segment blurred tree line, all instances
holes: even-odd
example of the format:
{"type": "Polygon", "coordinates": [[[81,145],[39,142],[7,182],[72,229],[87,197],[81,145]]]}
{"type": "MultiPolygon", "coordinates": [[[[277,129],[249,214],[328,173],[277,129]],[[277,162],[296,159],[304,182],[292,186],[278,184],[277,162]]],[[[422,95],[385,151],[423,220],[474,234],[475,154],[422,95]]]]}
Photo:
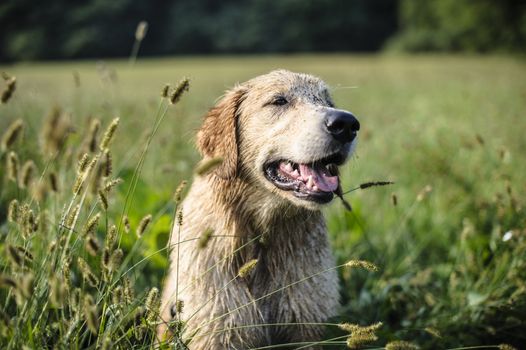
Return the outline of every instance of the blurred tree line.
{"type": "Polygon", "coordinates": [[[400,50],[417,51],[435,50],[446,51],[466,50],[483,52],[496,50],[517,51],[526,48],[526,8],[524,0],[276,0],[151,0],[147,1],[121,0],[46,0],[39,3],[29,0],[3,0],[0,4],[0,60],[32,60],[36,59],[120,57],[129,55],[134,39],[135,27],[142,19],[149,23],[148,33],[141,48],[141,55],[189,54],[202,53],[249,53],[327,51],[375,51],[386,47],[400,50]]]}

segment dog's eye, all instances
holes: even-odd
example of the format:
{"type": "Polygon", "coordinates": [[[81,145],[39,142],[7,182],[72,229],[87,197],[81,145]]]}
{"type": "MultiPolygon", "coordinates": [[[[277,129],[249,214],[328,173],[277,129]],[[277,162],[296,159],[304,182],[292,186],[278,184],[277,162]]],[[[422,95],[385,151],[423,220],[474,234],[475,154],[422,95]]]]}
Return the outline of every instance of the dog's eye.
{"type": "Polygon", "coordinates": [[[288,101],[285,97],[281,96],[278,96],[274,98],[271,103],[272,105],[281,106],[282,106],[288,103],[288,101]]]}

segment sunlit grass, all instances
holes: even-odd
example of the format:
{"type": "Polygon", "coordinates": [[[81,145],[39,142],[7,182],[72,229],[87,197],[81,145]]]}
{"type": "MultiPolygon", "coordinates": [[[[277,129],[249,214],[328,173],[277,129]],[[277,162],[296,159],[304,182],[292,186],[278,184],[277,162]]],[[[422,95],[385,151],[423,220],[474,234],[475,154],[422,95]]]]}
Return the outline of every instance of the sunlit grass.
{"type": "MultiPolygon", "coordinates": [[[[155,60],[138,60],[132,68],[124,61],[23,64],[0,68],[17,78],[16,89],[7,104],[0,105],[0,129],[3,135],[13,121],[22,119],[24,126],[18,141],[2,152],[0,194],[1,267],[3,276],[15,276],[20,296],[7,287],[0,290],[0,300],[11,323],[16,307],[29,322],[19,329],[3,323],[1,344],[15,336],[20,340],[9,343],[14,349],[25,338],[29,346],[39,347],[34,339],[75,339],[75,347],[93,344],[93,333],[104,330],[110,320],[123,319],[111,314],[112,298],[125,300],[120,314],[138,315],[137,328],[132,321],[111,327],[125,344],[151,344],[154,325],[139,321],[148,317],[144,306],[147,291],[160,287],[166,268],[166,244],[176,207],[171,197],[182,179],[190,180],[199,158],[192,144],[202,115],[228,87],[277,67],[318,75],[330,84],[337,106],[353,111],[363,124],[357,154],[343,171],[343,192],[369,181],[395,181],[393,185],[360,190],[344,195],[355,211],[348,213],[337,200],[326,210],[328,225],[338,263],[344,264],[351,257],[366,259],[379,266],[379,273],[342,270],[342,321],[368,325],[381,321],[384,325],[379,331],[377,346],[393,340],[405,340],[433,348],[523,343],[526,314],[526,243],[524,197],[526,189],[525,156],[526,64],[513,58],[433,56],[409,57],[328,55],[315,56],[192,57],[155,60]],[[110,147],[113,158],[113,177],[124,180],[111,191],[107,210],[98,195],[84,188],[75,198],[71,190],[76,178],[76,163],[93,119],[102,121],[98,139],[114,117],[120,118],[114,141],[110,147]],[[109,267],[100,267],[102,256],[91,257],[81,236],[85,224],[99,212],[100,220],[96,236],[103,251],[106,233],[116,224],[124,257],[117,270],[98,276],[93,288],[71,260],[65,266],[66,250],[58,251],[48,245],[64,236],[73,256],[83,256],[96,274],[109,267]],[[98,327],[89,324],[90,300],[78,301],[67,308],[52,304],[59,301],[46,297],[56,285],[43,283],[55,267],[61,268],[72,265],[72,284],[95,295],[93,302],[105,302],[98,327]],[[20,168],[30,159],[35,162],[34,183],[48,183],[51,172],[55,174],[59,192],[47,191],[45,200],[9,179],[7,161],[11,150],[16,152],[20,168]],[[30,231],[31,240],[16,236],[18,224],[5,222],[9,203],[16,197],[21,205],[30,203],[35,217],[46,214],[47,234],[30,231]],[[42,126],[55,107],[61,108],[68,135],[65,147],[43,157],[42,126]],[[161,100],[161,87],[189,76],[192,89],[175,106],[161,100]],[[33,259],[48,267],[35,273],[22,265],[13,270],[13,255],[29,249],[33,259]],[[74,231],[58,224],[81,203],[74,231]],[[151,220],[138,239],[134,232],[143,218],[151,213],[151,220]],[[32,280],[38,287],[28,299],[22,287],[32,280]],[[120,286],[123,295],[112,296],[110,290],[120,286]],[[73,317],[81,308],[86,318],[82,320],[73,317]],[[52,317],[40,310],[54,309],[52,317]],[[29,331],[36,332],[34,338],[26,337],[29,331]],[[49,305],[34,302],[48,300],[49,305]],[[125,233],[128,224],[133,232],[125,233]]],[[[345,347],[346,337],[331,327],[325,345],[345,347]]],[[[90,152],[90,160],[98,153],[100,163],[103,151],[90,152]]],[[[30,230],[27,215],[21,230],[30,230]]]]}

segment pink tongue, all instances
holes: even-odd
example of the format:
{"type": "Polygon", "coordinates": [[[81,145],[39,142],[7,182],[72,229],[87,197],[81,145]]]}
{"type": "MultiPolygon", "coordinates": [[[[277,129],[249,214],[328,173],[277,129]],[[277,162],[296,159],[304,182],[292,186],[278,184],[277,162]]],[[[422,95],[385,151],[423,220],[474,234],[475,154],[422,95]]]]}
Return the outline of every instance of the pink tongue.
{"type": "Polygon", "coordinates": [[[301,164],[299,166],[300,174],[305,182],[311,174],[315,186],[317,186],[320,191],[327,192],[333,192],[338,188],[339,182],[338,176],[331,176],[325,167],[313,168],[307,165],[301,164]]]}

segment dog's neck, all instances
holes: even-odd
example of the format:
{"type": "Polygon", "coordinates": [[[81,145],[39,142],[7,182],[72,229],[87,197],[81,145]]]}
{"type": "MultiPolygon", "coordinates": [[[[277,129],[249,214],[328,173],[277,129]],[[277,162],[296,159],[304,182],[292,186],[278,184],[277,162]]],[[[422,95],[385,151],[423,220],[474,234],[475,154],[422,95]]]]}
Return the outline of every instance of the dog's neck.
{"type": "Polygon", "coordinates": [[[270,235],[275,228],[287,231],[292,230],[299,225],[308,221],[314,221],[318,222],[322,216],[320,210],[311,210],[295,205],[290,202],[249,179],[238,177],[226,180],[212,175],[206,180],[210,188],[213,200],[221,206],[220,213],[227,213],[232,224],[241,225],[253,234],[270,235]]]}

